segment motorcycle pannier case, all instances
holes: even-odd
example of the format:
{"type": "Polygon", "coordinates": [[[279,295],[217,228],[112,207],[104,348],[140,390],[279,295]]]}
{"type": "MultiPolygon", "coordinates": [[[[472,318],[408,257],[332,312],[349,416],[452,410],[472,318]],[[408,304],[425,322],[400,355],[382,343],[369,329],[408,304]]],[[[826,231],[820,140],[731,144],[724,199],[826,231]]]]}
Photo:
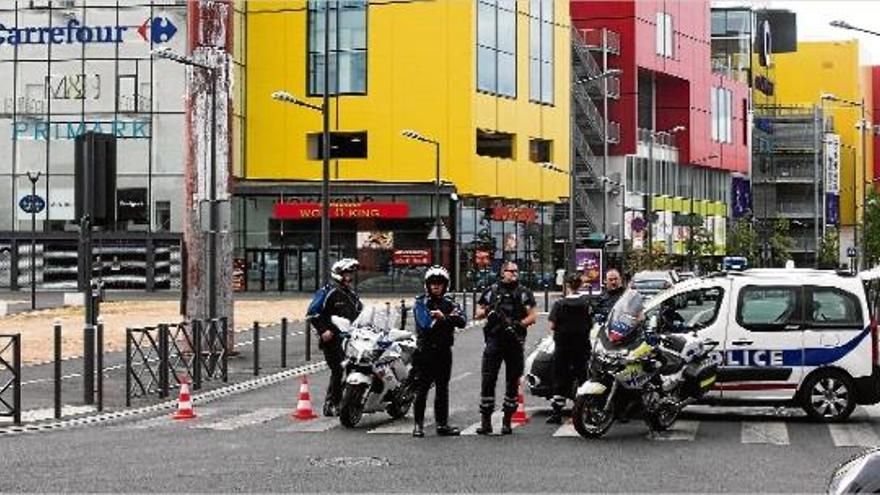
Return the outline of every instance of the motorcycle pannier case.
{"type": "Polygon", "coordinates": [[[708,391],[709,391],[715,382],[717,375],[717,364],[709,362],[693,363],[685,368],[683,375],[684,379],[683,388],[683,392],[687,397],[700,398],[708,391]]]}

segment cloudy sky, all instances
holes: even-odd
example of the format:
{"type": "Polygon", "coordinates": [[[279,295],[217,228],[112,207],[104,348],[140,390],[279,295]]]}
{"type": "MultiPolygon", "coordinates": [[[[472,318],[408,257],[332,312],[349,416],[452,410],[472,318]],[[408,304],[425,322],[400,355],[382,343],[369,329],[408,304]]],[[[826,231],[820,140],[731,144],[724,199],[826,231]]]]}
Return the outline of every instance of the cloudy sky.
{"type": "Polygon", "coordinates": [[[747,5],[759,7],[786,9],[797,13],[798,41],[837,40],[859,39],[864,65],[880,65],[880,37],[868,34],[831,27],[828,23],[832,20],[843,20],[855,26],[874,31],[880,32],[880,1],[873,0],[720,0],[712,2],[713,6],[729,7],[747,5]]]}

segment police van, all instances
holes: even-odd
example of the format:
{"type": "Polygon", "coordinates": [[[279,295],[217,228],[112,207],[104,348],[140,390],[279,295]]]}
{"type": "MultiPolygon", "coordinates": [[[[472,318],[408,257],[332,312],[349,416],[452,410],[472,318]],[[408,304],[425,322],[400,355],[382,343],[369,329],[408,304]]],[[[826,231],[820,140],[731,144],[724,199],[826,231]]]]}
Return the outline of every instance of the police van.
{"type": "Polygon", "coordinates": [[[851,274],[809,269],[751,269],[685,281],[660,294],[646,305],[646,315],[649,325],[656,326],[658,331],[692,331],[717,343],[724,359],[716,383],[705,401],[720,404],[800,406],[814,419],[824,421],[839,421],[847,418],[858,404],[880,403],[880,364],[878,358],[877,304],[880,299],[880,270],[851,274]]]}

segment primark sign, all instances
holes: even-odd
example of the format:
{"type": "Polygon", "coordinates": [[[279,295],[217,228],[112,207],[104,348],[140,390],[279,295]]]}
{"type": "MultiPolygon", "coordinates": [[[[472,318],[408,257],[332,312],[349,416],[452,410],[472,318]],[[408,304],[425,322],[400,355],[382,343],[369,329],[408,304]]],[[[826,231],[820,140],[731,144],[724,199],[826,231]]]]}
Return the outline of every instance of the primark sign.
{"type": "Polygon", "coordinates": [[[116,44],[124,42],[124,34],[134,28],[143,41],[154,44],[160,44],[170,41],[178,30],[174,23],[168,17],[158,16],[147,19],[139,26],[101,25],[86,25],[75,19],[68,20],[66,25],[33,27],[29,26],[7,26],[0,23],[0,46],[7,45],[14,46],[32,44],[63,45],[78,44],[116,44]]]}

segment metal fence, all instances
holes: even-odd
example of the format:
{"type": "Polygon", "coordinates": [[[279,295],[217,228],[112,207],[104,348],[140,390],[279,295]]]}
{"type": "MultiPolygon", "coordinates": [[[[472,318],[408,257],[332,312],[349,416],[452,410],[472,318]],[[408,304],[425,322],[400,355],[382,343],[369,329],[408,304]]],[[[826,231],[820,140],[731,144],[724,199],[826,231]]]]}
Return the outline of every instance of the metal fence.
{"type": "Polygon", "coordinates": [[[130,406],[133,398],[156,394],[161,398],[169,397],[171,387],[179,387],[183,380],[191,381],[194,389],[200,389],[204,380],[228,380],[228,354],[226,346],[228,329],[227,318],[197,320],[175,324],[161,324],[157,326],[126,329],[126,407],[130,406]]]}
{"type": "Polygon", "coordinates": [[[0,335],[0,417],[13,417],[13,423],[17,425],[21,423],[21,338],[19,333],[10,335],[0,335]]]}

